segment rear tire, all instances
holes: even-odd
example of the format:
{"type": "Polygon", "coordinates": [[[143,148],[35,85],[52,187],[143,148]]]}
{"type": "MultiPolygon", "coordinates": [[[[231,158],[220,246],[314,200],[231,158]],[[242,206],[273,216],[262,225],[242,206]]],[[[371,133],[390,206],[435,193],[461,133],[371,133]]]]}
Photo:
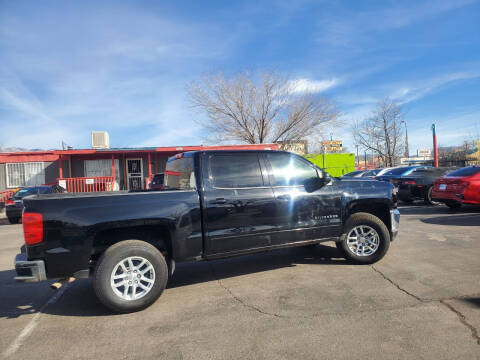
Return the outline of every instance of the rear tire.
{"type": "Polygon", "coordinates": [[[428,205],[438,205],[439,203],[432,200],[432,194],[433,186],[430,186],[427,190],[425,194],[424,201],[425,204],[428,205]]]}
{"type": "Polygon", "coordinates": [[[164,257],[157,248],[146,242],[135,240],[125,240],[110,246],[99,259],[93,277],[93,285],[96,296],[103,304],[115,312],[124,313],[139,311],[149,306],[156,301],[166,287],[168,276],[168,268],[164,257]]]}
{"type": "Polygon", "coordinates": [[[343,240],[335,243],[337,247],[347,260],[360,264],[369,264],[377,262],[384,257],[388,250],[390,245],[390,234],[384,223],[377,217],[368,213],[355,213],[349,217],[345,225],[345,231],[343,240]],[[355,245],[355,236],[357,243],[355,245]]]}
{"type": "Polygon", "coordinates": [[[20,218],[18,217],[9,217],[8,220],[11,224],[18,224],[20,222],[20,218]]]}

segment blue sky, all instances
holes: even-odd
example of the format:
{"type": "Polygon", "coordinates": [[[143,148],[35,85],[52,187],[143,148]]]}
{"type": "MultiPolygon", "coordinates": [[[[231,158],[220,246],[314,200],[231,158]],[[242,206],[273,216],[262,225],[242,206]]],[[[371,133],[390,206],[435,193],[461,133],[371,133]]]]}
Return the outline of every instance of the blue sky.
{"type": "Polygon", "coordinates": [[[467,0],[409,1],[217,1],[10,1],[0,0],[0,146],[14,146],[30,148],[60,148],[62,140],[77,148],[89,148],[91,130],[108,130],[113,147],[187,145],[200,144],[205,137],[193,120],[201,116],[192,112],[187,105],[185,86],[205,73],[221,71],[229,75],[240,71],[275,70],[300,80],[305,87],[338,102],[346,126],[329,130],[353,151],[349,124],[370,114],[378,99],[388,96],[402,104],[406,111],[411,152],[431,145],[430,125],[436,121],[440,145],[453,145],[480,134],[480,2],[467,0]]]}

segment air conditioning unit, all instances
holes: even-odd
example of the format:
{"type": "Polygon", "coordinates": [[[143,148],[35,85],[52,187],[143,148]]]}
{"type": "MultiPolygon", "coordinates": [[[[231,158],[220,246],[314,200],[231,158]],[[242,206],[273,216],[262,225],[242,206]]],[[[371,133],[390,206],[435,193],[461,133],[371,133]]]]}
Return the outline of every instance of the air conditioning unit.
{"type": "Polygon", "coordinates": [[[109,136],[108,132],[104,131],[92,131],[91,134],[92,149],[106,149],[110,148],[109,141],[109,136]]]}

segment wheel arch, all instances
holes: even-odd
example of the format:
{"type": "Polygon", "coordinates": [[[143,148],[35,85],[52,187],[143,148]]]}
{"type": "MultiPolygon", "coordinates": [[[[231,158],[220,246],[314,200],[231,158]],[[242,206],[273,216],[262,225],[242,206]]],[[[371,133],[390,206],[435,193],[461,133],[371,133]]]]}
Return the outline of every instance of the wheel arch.
{"type": "Polygon", "coordinates": [[[92,261],[98,259],[108,247],[125,240],[138,240],[143,241],[152,245],[156,248],[167,258],[173,257],[173,252],[171,232],[167,226],[151,225],[132,225],[115,228],[105,229],[94,232],[92,247],[92,261]]]}
{"type": "Polygon", "coordinates": [[[345,218],[344,227],[344,231],[348,218],[354,214],[359,212],[368,213],[373,215],[380,219],[391,233],[391,223],[390,206],[387,202],[373,201],[370,199],[368,200],[354,201],[348,204],[347,209],[347,213],[345,218]]]}

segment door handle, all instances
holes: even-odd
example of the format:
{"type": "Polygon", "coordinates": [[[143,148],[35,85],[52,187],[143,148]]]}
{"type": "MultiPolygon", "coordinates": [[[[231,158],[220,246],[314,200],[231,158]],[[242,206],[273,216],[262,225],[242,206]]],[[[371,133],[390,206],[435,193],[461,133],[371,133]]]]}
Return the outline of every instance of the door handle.
{"type": "Polygon", "coordinates": [[[290,195],[286,194],[284,195],[280,195],[276,197],[278,200],[285,201],[290,201],[291,197],[290,195]]]}
{"type": "Polygon", "coordinates": [[[210,204],[225,204],[227,202],[226,199],[222,198],[217,198],[214,200],[209,201],[210,204]]]}

